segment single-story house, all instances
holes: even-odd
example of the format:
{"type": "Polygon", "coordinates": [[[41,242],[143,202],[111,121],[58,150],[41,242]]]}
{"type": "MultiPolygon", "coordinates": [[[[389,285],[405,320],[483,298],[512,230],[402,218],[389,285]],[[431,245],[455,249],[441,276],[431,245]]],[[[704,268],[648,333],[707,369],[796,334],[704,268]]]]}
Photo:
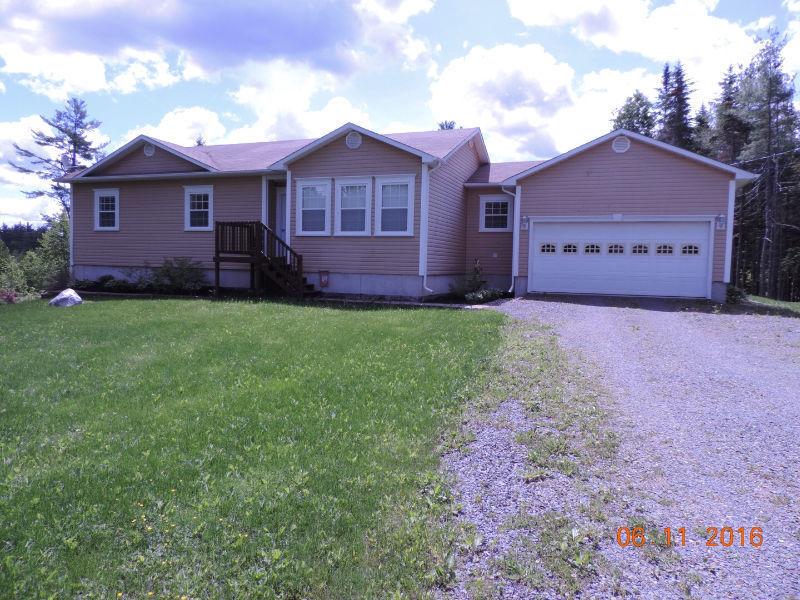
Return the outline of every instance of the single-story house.
{"type": "Polygon", "coordinates": [[[263,276],[290,291],[319,290],[333,293],[420,297],[447,293],[479,261],[488,284],[522,294],[548,292],[724,299],[730,273],[735,188],[755,177],[749,172],[626,130],[617,130],[548,160],[491,163],[479,128],[390,134],[380,134],[349,123],[317,139],[186,147],[141,135],[93,165],[65,177],[72,190],[71,233],[71,266],[76,279],[94,279],[107,273],[122,278],[133,269],[159,265],[165,258],[188,257],[202,263],[210,280],[227,287],[251,286],[263,276]]]}

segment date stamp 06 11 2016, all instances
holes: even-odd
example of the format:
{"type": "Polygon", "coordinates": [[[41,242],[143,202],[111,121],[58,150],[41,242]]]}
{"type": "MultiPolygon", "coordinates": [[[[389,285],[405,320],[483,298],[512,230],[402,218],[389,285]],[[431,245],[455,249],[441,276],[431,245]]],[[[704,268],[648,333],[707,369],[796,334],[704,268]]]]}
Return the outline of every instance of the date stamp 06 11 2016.
{"type": "MultiPolygon", "coordinates": [[[[628,527],[624,526],[617,529],[616,538],[618,545],[624,548],[629,546],[641,547],[649,543],[667,546],[686,546],[686,528],[682,527],[674,530],[669,527],[647,533],[643,527],[628,527]]],[[[760,548],[763,543],[763,532],[762,527],[740,528],[724,527],[707,527],[705,545],[711,547],[747,547],[760,548]]]]}

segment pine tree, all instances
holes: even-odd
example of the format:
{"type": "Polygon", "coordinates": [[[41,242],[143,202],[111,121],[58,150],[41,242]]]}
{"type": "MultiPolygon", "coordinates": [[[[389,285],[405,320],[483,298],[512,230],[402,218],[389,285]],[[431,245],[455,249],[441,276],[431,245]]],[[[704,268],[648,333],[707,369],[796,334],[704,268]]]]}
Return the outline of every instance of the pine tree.
{"type": "Polygon", "coordinates": [[[792,181],[793,159],[791,152],[798,144],[797,126],[798,121],[793,104],[794,90],[792,80],[783,69],[782,52],[786,42],[771,30],[770,36],[741,76],[738,96],[739,116],[748,123],[750,130],[748,141],[739,157],[748,169],[760,172],[761,176],[751,196],[760,210],[760,241],[756,280],[758,293],[775,298],[779,295],[780,263],[788,248],[786,231],[790,212],[795,213],[791,205],[798,202],[797,195],[789,196],[787,187],[782,185],[782,181],[792,181]]]}
{"type": "Polygon", "coordinates": [[[691,90],[685,76],[684,69],[679,61],[671,71],[669,64],[665,64],[662,76],[662,86],[659,92],[657,105],[658,109],[658,122],[659,126],[658,139],[667,143],[689,150],[693,149],[689,98],[691,90]]]}
{"type": "Polygon", "coordinates": [[[456,122],[453,120],[445,120],[438,123],[438,129],[441,130],[452,130],[456,128],[456,122]]]}
{"type": "Polygon", "coordinates": [[[73,97],[67,101],[64,110],[56,110],[53,117],[41,116],[42,120],[55,131],[51,134],[40,130],[32,130],[33,142],[44,151],[38,153],[14,144],[19,163],[9,161],[10,165],[18,171],[27,174],[33,174],[50,184],[48,189],[22,191],[27,198],[36,198],[45,196],[57,199],[68,214],[70,208],[69,187],[54,181],[83,164],[89,164],[101,157],[105,144],[95,145],[88,137],[101,125],[100,121],[89,119],[85,101],[73,97]],[[46,150],[56,150],[58,158],[52,158],[46,150]]]}
{"type": "Polygon", "coordinates": [[[714,117],[714,124],[711,136],[711,144],[715,151],[715,158],[724,162],[730,163],[736,160],[747,142],[749,131],[749,126],[746,120],[741,117],[737,104],[737,97],[739,92],[737,76],[731,65],[720,83],[720,95],[713,105],[714,117]]]}
{"type": "Polygon", "coordinates": [[[658,91],[658,95],[656,103],[657,118],[656,119],[658,129],[657,134],[657,138],[662,141],[667,141],[664,136],[667,129],[667,120],[671,112],[672,100],[672,78],[669,63],[665,63],[662,73],[662,78],[661,87],[658,91]]]}
{"type": "Polygon", "coordinates": [[[706,156],[710,157],[714,155],[712,140],[713,128],[712,121],[713,119],[711,111],[703,103],[694,118],[694,126],[691,133],[692,137],[691,144],[693,151],[706,156]]]}
{"type": "Polygon", "coordinates": [[[612,125],[613,129],[626,129],[633,132],[652,137],[655,127],[655,117],[652,104],[646,96],[640,91],[636,90],[616,112],[612,121],[612,125]]]}

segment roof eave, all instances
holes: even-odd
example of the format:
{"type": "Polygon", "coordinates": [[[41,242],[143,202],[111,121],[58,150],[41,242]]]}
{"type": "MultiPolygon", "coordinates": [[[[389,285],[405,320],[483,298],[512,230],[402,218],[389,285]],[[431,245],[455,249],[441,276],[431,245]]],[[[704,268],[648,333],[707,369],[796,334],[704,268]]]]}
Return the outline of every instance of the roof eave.
{"type": "Polygon", "coordinates": [[[120,175],[112,175],[69,178],[60,178],[55,181],[68,184],[113,181],[150,180],[173,179],[204,178],[217,178],[243,176],[285,176],[285,171],[269,169],[239,170],[224,171],[220,170],[207,172],[199,171],[180,172],[172,173],[138,174],[120,175]]]}
{"type": "Polygon", "coordinates": [[[269,169],[282,170],[288,170],[290,163],[310,154],[319,148],[329,143],[341,135],[350,131],[354,131],[414,155],[420,157],[423,163],[430,164],[439,160],[437,157],[397,141],[393,139],[350,122],[349,122],[315,140],[310,142],[301,148],[270,165],[269,169]]]}
{"type": "Polygon", "coordinates": [[[619,135],[624,135],[638,141],[664,150],[683,157],[732,174],[736,180],[747,181],[755,179],[757,175],[732,166],[698,154],[625,129],[617,129],[606,134],[521,172],[504,180],[502,185],[515,185],[518,181],[561,162],[609,140],[619,135]]]}

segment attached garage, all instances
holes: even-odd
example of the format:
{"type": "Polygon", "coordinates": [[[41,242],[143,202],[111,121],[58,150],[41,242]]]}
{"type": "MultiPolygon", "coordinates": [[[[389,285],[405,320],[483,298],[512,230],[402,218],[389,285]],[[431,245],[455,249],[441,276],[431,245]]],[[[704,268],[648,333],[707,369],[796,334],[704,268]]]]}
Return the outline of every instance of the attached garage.
{"type": "Polygon", "coordinates": [[[515,225],[512,273],[515,293],[556,293],[725,299],[730,270],[735,189],[756,177],[748,172],[628,131],[618,130],[549,160],[532,166],[502,181],[504,191],[515,185],[514,219],[515,225]]]}
{"type": "Polygon", "coordinates": [[[613,221],[533,220],[530,224],[528,291],[540,293],[564,293],[707,298],[711,291],[711,258],[713,254],[713,238],[710,219],[680,221],[653,218],[653,220],[618,222],[613,221]]]}

